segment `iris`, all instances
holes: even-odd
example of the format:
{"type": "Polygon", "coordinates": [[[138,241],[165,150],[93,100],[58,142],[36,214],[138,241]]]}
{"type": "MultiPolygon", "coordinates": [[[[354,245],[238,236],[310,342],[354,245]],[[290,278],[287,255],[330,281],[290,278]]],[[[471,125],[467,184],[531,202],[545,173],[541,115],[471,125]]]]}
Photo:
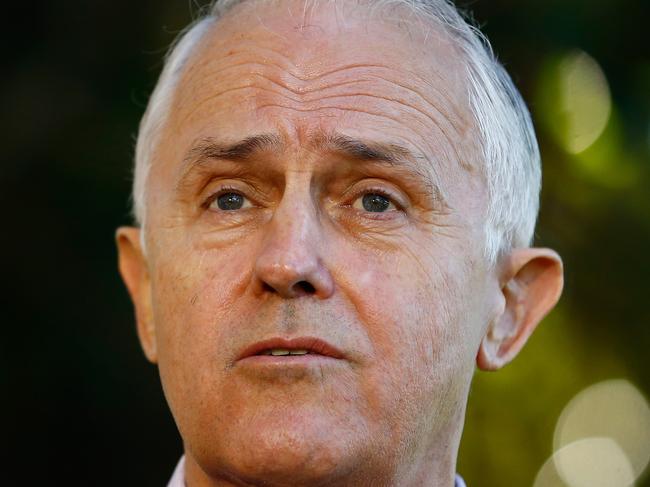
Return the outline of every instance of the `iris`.
{"type": "Polygon", "coordinates": [[[388,208],[390,204],[390,200],[386,197],[380,194],[373,193],[369,193],[364,195],[362,200],[362,204],[365,210],[371,212],[383,212],[388,208]]]}
{"type": "Polygon", "coordinates": [[[219,209],[224,210],[236,210],[241,209],[244,203],[244,198],[242,195],[235,193],[226,193],[221,195],[217,198],[217,202],[219,209]]]}

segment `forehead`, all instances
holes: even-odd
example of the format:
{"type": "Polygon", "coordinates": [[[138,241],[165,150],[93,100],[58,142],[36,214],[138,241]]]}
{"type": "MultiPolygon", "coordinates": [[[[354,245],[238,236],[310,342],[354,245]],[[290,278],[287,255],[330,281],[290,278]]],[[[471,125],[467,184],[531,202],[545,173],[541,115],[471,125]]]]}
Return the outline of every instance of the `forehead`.
{"type": "Polygon", "coordinates": [[[164,147],[166,159],[182,160],[182,153],[198,139],[213,137],[236,140],[260,133],[277,133],[286,139],[303,143],[315,133],[339,132],[355,137],[386,140],[408,146],[419,152],[431,154],[440,164],[473,169],[476,138],[468,101],[464,66],[460,54],[441,27],[429,22],[409,21],[413,16],[396,10],[379,12],[348,2],[326,2],[307,8],[302,1],[247,1],[235,7],[210,29],[188,62],[177,87],[164,139],[174,138],[173,147],[164,147]]]}

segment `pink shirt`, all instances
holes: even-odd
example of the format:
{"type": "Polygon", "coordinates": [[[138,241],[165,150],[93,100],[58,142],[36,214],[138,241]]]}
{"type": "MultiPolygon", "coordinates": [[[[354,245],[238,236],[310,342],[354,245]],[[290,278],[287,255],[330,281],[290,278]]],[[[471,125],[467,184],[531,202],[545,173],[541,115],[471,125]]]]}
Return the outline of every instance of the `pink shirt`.
{"type": "MultiPolygon", "coordinates": [[[[185,487],[184,476],[184,465],[185,459],[183,455],[178,463],[170,480],[167,487],[185,487]]],[[[467,487],[463,480],[460,476],[456,475],[455,487],[467,487]]]]}
{"type": "Polygon", "coordinates": [[[168,481],[167,487],[185,487],[184,476],[184,467],[185,459],[184,454],[180,459],[169,482],[168,481]]]}

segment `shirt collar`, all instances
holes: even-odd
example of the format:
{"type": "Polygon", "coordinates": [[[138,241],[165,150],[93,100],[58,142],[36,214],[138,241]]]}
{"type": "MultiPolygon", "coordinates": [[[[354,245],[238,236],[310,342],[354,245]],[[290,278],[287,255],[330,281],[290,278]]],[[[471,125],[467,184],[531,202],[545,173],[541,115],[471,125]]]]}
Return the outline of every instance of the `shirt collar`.
{"type": "Polygon", "coordinates": [[[166,487],[185,487],[184,477],[185,471],[185,458],[183,454],[178,462],[171,478],[166,487]]]}
{"type": "MultiPolygon", "coordinates": [[[[180,459],[168,484],[167,487],[185,487],[184,476],[185,456],[184,458],[184,454],[180,459]]],[[[462,478],[458,475],[456,475],[455,480],[455,487],[466,487],[466,485],[462,478]]]]}

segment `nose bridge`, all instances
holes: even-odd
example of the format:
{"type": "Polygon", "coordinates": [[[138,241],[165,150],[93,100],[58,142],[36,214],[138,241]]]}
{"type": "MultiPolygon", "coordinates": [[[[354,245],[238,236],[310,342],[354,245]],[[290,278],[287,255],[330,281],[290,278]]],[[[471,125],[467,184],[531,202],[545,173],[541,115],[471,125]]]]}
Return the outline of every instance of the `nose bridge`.
{"type": "Polygon", "coordinates": [[[304,253],[314,255],[316,250],[310,245],[310,241],[319,232],[316,212],[313,204],[306,195],[297,191],[286,192],[271,221],[267,237],[270,245],[275,247],[279,253],[278,258],[287,259],[304,253]]]}
{"type": "Polygon", "coordinates": [[[323,261],[322,251],[322,233],[317,209],[312,199],[308,184],[286,186],[285,192],[268,225],[262,247],[256,261],[255,272],[259,291],[273,291],[287,298],[295,297],[306,294],[312,294],[323,298],[329,296],[333,290],[333,284],[331,276],[323,261]]]}

